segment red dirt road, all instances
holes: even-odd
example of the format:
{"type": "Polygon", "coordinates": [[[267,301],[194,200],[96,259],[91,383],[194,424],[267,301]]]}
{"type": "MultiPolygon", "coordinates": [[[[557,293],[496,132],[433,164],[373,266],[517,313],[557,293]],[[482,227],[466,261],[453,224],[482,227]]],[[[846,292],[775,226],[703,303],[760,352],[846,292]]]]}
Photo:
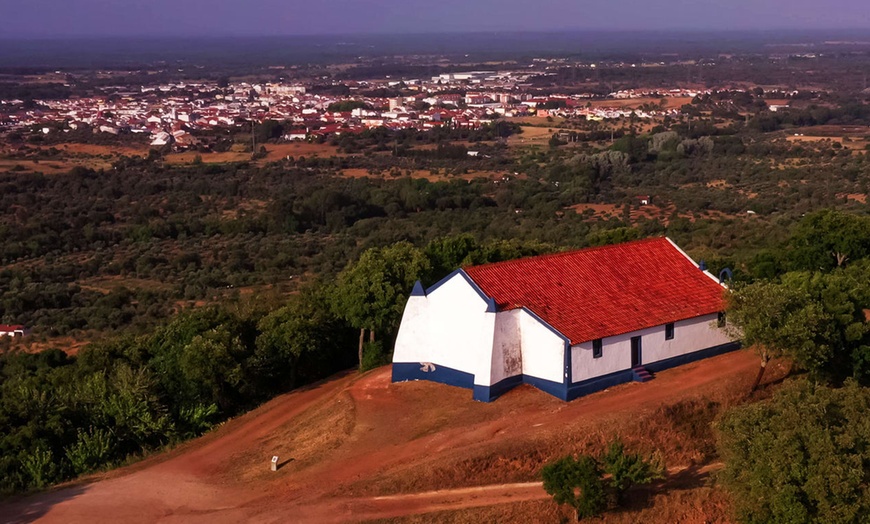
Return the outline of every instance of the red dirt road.
{"type": "MultiPolygon", "coordinates": [[[[83,483],[0,505],[0,522],[91,523],[251,522],[342,523],[493,505],[546,498],[539,483],[500,478],[497,471],[486,478],[488,463],[498,466],[507,459],[500,454],[506,447],[561,442],[620,420],[633,420],[667,403],[747,386],[757,369],[757,360],[751,352],[739,351],[659,373],[651,383],[628,383],[566,404],[530,387],[519,387],[491,404],[472,402],[470,391],[424,382],[390,384],[389,366],[364,375],[344,374],[307,389],[286,394],[200,438],[177,449],[83,483]],[[273,454],[279,455],[282,464],[278,472],[269,472],[268,461],[273,454]],[[468,464],[483,464],[481,473],[472,471],[468,464]]],[[[527,470],[514,478],[535,478],[527,470]]]]}

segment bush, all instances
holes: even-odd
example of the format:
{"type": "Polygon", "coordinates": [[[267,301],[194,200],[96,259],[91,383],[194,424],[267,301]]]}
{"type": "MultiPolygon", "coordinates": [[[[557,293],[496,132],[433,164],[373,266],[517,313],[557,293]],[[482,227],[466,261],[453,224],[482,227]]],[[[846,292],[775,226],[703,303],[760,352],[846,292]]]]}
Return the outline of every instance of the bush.
{"type": "Polygon", "coordinates": [[[578,520],[598,515],[607,508],[607,497],[600,467],[598,463],[594,458],[587,456],[581,456],[576,459],[568,456],[547,465],[542,469],[543,485],[544,489],[551,495],[557,503],[570,505],[576,510],[578,520]]]}
{"type": "Polygon", "coordinates": [[[361,372],[367,371],[390,363],[389,355],[386,352],[382,341],[367,342],[363,347],[363,357],[360,368],[361,372]]]}
{"type": "Polygon", "coordinates": [[[91,426],[87,432],[79,429],[77,433],[77,439],[75,443],[65,449],[65,454],[76,474],[82,474],[91,471],[111,462],[111,457],[114,446],[114,439],[111,433],[107,430],[91,426]]]}
{"type": "Polygon", "coordinates": [[[616,440],[610,444],[606,453],[598,460],[590,456],[581,455],[577,459],[569,455],[545,466],[542,471],[544,489],[560,504],[568,504],[576,510],[578,520],[598,515],[608,508],[620,505],[623,500],[624,493],[634,485],[647,484],[664,476],[664,467],[659,459],[645,459],[638,454],[627,454],[622,441],[616,440]]]}

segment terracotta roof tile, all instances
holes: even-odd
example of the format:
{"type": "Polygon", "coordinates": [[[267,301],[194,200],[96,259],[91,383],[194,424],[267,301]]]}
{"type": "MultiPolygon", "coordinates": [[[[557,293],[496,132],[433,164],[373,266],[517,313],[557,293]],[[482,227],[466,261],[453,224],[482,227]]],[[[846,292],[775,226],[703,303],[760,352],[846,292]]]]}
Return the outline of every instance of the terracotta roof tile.
{"type": "Polygon", "coordinates": [[[655,238],[626,243],[471,267],[463,269],[487,296],[494,298],[499,311],[526,307],[568,338],[573,344],[616,335],[721,311],[724,307],[723,288],[666,238],[655,238]]]}

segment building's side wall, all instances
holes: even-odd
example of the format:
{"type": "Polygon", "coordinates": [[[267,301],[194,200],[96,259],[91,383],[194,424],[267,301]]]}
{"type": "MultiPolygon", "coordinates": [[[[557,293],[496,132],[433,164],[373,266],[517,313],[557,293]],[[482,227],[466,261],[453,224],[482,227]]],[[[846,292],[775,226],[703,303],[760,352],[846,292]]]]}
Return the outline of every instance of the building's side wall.
{"type": "Polygon", "coordinates": [[[578,382],[629,369],[631,365],[631,337],[642,336],[642,365],[646,365],[733,342],[723,329],[717,327],[717,313],[680,321],[675,323],[673,340],[665,340],[665,326],[658,326],[603,339],[602,357],[597,359],[593,358],[592,341],[585,342],[572,347],[572,382],[578,382]]]}
{"type": "Polygon", "coordinates": [[[560,384],[565,383],[565,340],[537,318],[524,310],[520,310],[520,314],[522,358],[522,372],[524,376],[537,378],[560,384]]]}
{"type": "Polygon", "coordinates": [[[393,359],[393,380],[404,380],[423,378],[469,387],[473,385],[468,381],[480,378],[489,381],[495,313],[487,313],[487,303],[462,274],[458,273],[425,296],[411,296],[405,309],[396,342],[393,359]],[[429,362],[432,366],[423,366],[429,362]]]}

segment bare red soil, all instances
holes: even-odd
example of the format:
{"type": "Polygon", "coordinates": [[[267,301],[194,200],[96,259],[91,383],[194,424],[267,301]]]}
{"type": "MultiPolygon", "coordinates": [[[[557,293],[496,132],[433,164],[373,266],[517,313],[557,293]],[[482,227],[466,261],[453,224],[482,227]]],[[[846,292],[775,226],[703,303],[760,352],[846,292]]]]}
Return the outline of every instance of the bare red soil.
{"type": "MultiPolygon", "coordinates": [[[[652,382],[626,384],[567,403],[523,385],[492,403],[472,402],[470,391],[427,382],[390,383],[389,366],[361,375],[346,373],[309,388],[286,394],[194,441],[131,466],[74,484],[0,505],[2,522],[112,523],[161,522],[285,522],[308,523],[353,522],[379,519],[392,522],[477,522],[497,517],[540,522],[541,511],[559,512],[540,487],[538,472],[542,463],[565,453],[591,450],[617,433],[635,450],[661,450],[672,469],[711,468],[715,459],[691,441],[692,429],[655,425],[663,406],[721,403],[747,389],[757,368],[757,358],[749,351],[739,351],[659,373],[652,382]],[[279,455],[279,471],[269,471],[270,456],[279,455]]],[[[692,523],[697,514],[712,522],[725,522],[709,515],[722,513],[722,494],[712,493],[701,476],[692,476],[660,514],[692,523]]],[[[635,513],[619,513],[614,523],[639,518],[657,514],[639,506],[635,513]]]]}

